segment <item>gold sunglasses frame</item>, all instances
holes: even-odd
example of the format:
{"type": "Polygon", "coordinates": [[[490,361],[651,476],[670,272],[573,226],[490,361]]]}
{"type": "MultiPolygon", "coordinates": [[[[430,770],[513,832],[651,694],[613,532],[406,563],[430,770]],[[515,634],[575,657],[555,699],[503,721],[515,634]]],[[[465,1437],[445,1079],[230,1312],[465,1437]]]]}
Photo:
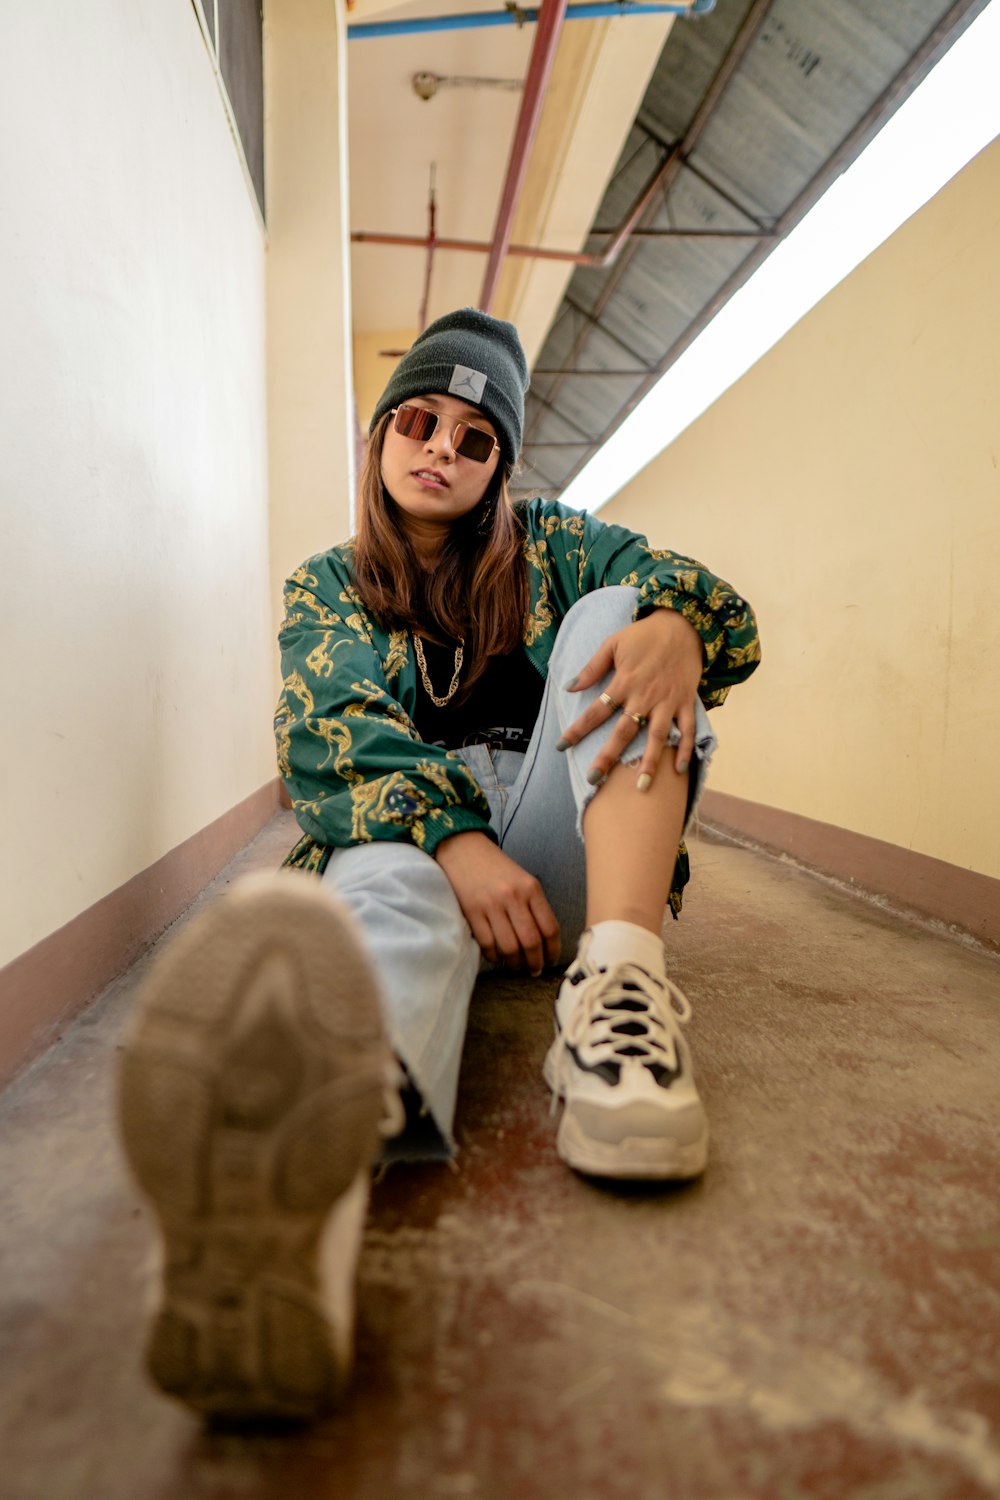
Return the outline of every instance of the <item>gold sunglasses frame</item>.
{"type": "MultiPolygon", "coordinates": [[[[432,408],[420,407],[411,402],[405,402],[390,410],[389,415],[393,418],[392,425],[397,434],[408,440],[420,443],[429,441],[435,435],[442,420],[449,421],[443,413],[435,412],[432,408]],[[426,437],[416,438],[409,434],[400,432],[396,424],[396,414],[404,408],[424,412],[435,417],[435,424],[426,437]]],[[[451,426],[451,445],[457,455],[477,463],[487,464],[494,454],[500,447],[499,441],[484,429],[464,419],[456,419],[451,426]],[[470,455],[461,453],[460,445],[467,431],[472,431],[491,441],[493,445],[483,459],[477,459],[470,455]],[[456,442],[456,434],[461,429],[461,433],[456,442]]]]}

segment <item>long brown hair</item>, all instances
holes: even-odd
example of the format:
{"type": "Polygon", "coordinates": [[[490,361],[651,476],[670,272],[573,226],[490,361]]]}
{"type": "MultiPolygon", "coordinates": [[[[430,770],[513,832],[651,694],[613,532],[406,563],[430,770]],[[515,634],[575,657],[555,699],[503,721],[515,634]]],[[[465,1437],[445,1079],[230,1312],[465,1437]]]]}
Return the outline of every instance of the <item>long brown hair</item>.
{"type": "Polygon", "coordinates": [[[480,505],[452,524],[433,570],[424,570],[399,520],[399,509],[384,486],[381,468],[382,450],[391,412],[380,420],[370,439],[358,491],[358,520],[353,560],[355,588],[366,609],[387,629],[397,629],[466,643],[463,685],[456,701],[462,701],[484,673],[491,657],[508,653],[521,644],[529,601],[526,567],[523,555],[523,526],[510,501],[504,464],[500,462],[480,505]]]}

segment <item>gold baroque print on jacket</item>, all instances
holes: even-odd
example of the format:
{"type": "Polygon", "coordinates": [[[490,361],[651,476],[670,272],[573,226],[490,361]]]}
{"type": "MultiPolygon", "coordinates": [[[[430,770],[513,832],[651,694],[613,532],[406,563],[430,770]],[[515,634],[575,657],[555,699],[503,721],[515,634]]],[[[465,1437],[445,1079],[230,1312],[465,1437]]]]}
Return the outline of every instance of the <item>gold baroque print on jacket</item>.
{"type": "Polygon", "coordinates": [[[279,772],[283,778],[289,778],[292,773],[290,754],[291,742],[291,730],[292,714],[285,712],[287,705],[283,697],[280,701],[274,720],[274,728],[276,743],[276,755],[279,772]]]}
{"type": "Polygon", "coordinates": [[[292,809],[296,817],[303,815],[317,818],[321,817],[322,806],[321,799],[314,799],[310,801],[303,799],[295,799],[292,804],[292,809]]]}
{"type": "Polygon", "coordinates": [[[289,674],[285,681],[275,712],[274,721],[278,765],[280,773],[286,778],[291,775],[290,752],[291,727],[298,717],[289,700],[293,697],[300,702],[302,716],[312,715],[314,708],[314,698],[298,671],[289,674]]]}
{"type": "MultiPolygon", "coordinates": [[[[336,611],[319,601],[313,592],[304,588],[285,588],[284,599],[286,613],[290,616],[295,606],[300,604],[319,623],[329,628],[337,626],[340,622],[340,618],[336,611]]],[[[285,623],[291,623],[290,617],[285,623]]],[[[295,616],[296,620],[302,616],[295,616]]]]}
{"type": "MultiPolygon", "coordinates": [[[[447,770],[442,766],[430,761],[425,760],[418,763],[417,769],[429,781],[437,787],[443,798],[445,805],[453,805],[458,802],[459,798],[452,782],[451,766],[447,770]]],[[[457,755],[455,759],[461,764],[464,769],[469,770],[457,755]]]]}
{"type": "Polygon", "coordinates": [[[308,721],[307,727],[311,732],[327,744],[327,753],[324,759],[315,766],[316,771],[321,772],[328,768],[332,758],[334,772],[352,785],[363,780],[362,774],[355,769],[348,755],[353,743],[350,729],[337,719],[325,718],[316,718],[308,721]]]}
{"type": "Polygon", "coordinates": [[[693,594],[697,588],[698,580],[698,570],[679,570],[676,574],[675,588],[679,592],[688,592],[693,594]]]}
{"type": "Polygon", "coordinates": [[[721,646],[721,637],[717,635],[711,639],[706,638],[707,631],[714,626],[713,617],[693,599],[686,599],[679,604],[673,605],[694,627],[702,638],[704,654],[710,667],[719,651],[721,646]]]}
{"type": "Polygon", "coordinates": [[[371,643],[371,622],[355,589],[349,583],[342,591],[340,595],[340,602],[349,606],[352,612],[344,617],[344,623],[356,634],[362,637],[366,642],[371,643]]]}
{"type": "Polygon", "coordinates": [[[390,633],[387,653],[383,662],[383,667],[387,683],[392,682],[409,659],[408,639],[405,631],[397,630],[390,633]]]}
{"type": "Polygon", "coordinates": [[[759,640],[755,639],[741,646],[728,648],[725,653],[727,665],[731,668],[743,668],[758,663],[761,655],[759,640]]]}
{"type": "Polygon", "coordinates": [[[701,569],[701,565],[692,560],[681,557],[671,550],[651,547],[645,540],[640,540],[637,544],[637,550],[653,561],[671,566],[686,563],[697,571],[701,569]]]}
{"type": "Polygon", "coordinates": [[[321,874],[325,869],[332,851],[329,847],[318,843],[309,835],[303,835],[283,862],[284,867],[297,869],[310,873],[321,874]]]}
{"type": "Polygon", "coordinates": [[[744,599],[734,594],[728,585],[718,579],[705,602],[707,608],[725,618],[730,625],[740,629],[746,625],[750,616],[749,607],[744,599]]]}
{"type": "Polygon", "coordinates": [[[380,722],[409,738],[415,738],[415,730],[412,722],[398,703],[393,700],[377,685],[367,679],[361,682],[352,683],[351,692],[360,696],[360,700],[349,702],[344,709],[344,718],[364,717],[377,707],[380,714],[380,722]]]}
{"type": "Polygon", "coordinates": [[[333,631],[326,631],[323,635],[321,641],[305,659],[307,668],[317,677],[329,677],[334,669],[333,656],[337,649],[349,645],[345,639],[335,640],[331,646],[333,631]]]}
{"type": "Polygon", "coordinates": [[[352,830],[355,842],[371,842],[373,824],[386,823],[412,830],[417,823],[431,809],[428,801],[400,770],[376,781],[364,782],[351,788],[352,812],[352,830]]]}
{"type": "Polygon", "coordinates": [[[302,586],[313,591],[318,587],[318,580],[315,574],[309,571],[307,564],[303,564],[290,575],[288,583],[302,586]]]}
{"type": "Polygon", "coordinates": [[[577,558],[577,587],[581,594],[584,592],[587,567],[589,562],[589,555],[585,547],[583,539],[583,527],[576,528],[567,524],[563,530],[570,535],[579,539],[579,545],[571,548],[567,546],[565,554],[567,562],[577,558]]]}
{"type": "MultiPolygon", "coordinates": [[[[567,564],[572,564],[572,560],[576,558],[577,587],[583,591],[588,558],[588,554],[584,545],[585,529],[585,519],[583,514],[570,514],[560,517],[550,517],[544,524],[545,535],[551,544],[557,536],[564,542],[560,552],[567,564]],[[565,543],[566,538],[577,540],[578,546],[570,546],[565,543]]],[[[546,549],[551,556],[551,545],[546,549]]]]}
{"type": "Polygon", "coordinates": [[[547,543],[543,538],[536,542],[526,541],[524,551],[528,566],[536,572],[538,584],[538,598],[526,621],[524,635],[524,644],[529,647],[535,644],[552,624],[553,613],[549,598],[549,579],[547,567],[547,543]]]}
{"type": "Polygon", "coordinates": [[[284,705],[284,710],[288,715],[293,713],[289,700],[294,697],[300,702],[302,715],[309,716],[314,712],[315,708],[314,696],[298,671],[292,671],[285,679],[282,695],[278,705],[284,705]]]}

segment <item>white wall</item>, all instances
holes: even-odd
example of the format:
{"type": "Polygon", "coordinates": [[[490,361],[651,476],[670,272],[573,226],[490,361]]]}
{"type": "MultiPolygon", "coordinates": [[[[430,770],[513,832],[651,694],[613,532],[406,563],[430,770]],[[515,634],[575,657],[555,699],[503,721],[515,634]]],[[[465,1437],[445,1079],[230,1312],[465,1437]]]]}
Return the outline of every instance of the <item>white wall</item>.
{"type": "Polygon", "coordinates": [[[272,776],[272,648],[268,585],[264,242],[193,9],[185,0],[35,0],[0,7],[0,505],[0,825],[4,841],[4,898],[0,906],[0,964],[13,958],[249,795],[272,776]]]}

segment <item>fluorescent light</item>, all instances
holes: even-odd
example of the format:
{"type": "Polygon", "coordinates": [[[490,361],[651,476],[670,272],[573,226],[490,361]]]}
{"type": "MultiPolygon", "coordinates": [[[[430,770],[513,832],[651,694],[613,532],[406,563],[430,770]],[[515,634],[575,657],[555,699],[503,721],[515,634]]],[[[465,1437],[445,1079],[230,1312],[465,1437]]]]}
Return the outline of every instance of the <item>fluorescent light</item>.
{"type": "Polygon", "coordinates": [[[595,512],[683,431],[826,294],[1000,133],[1000,88],[997,83],[997,60],[1000,56],[1000,0],[992,0],[856,160],[732,298],[561,495],[566,504],[595,512]]]}

